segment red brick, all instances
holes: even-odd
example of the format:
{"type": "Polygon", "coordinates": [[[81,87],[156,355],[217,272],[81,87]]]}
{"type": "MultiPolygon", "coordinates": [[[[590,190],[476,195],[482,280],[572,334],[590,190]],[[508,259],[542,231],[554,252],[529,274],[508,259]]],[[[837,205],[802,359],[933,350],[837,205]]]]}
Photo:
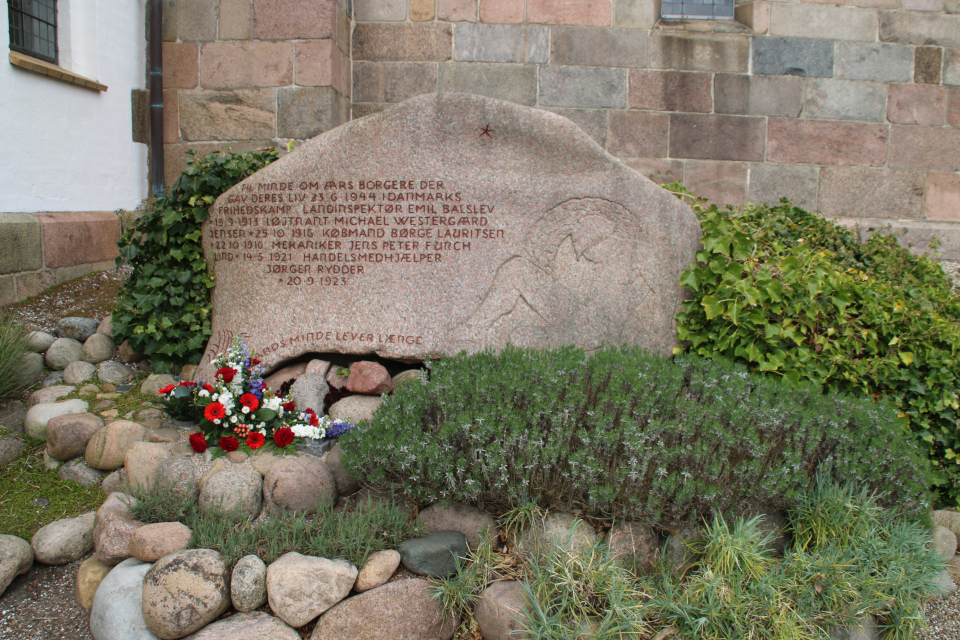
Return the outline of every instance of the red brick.
{"type": "Polygon", "coordinates": [[[113,212],[57,212],[36,214],[41,223],[45,263],[46,268],[55,268],[86,264],[111,260],[118,256],[117,242],[120,237],[120,222],[113,212]]]}
{"type": "Polygon", "coordinates": [[[611,4],[605,0],[527,0],[527,22],[533,23],[557,25],[592,26],[611,26],[611,4]]]}
{"type": "Polygon", "coordinates": [[[890,137],[890,167],[894,168],[927,171],[937,171],[952,172],[960,170],[960,129],[914,126],[893,126],[890,137]]]}
{"type": "Polygon", "coordinates": [[[711,88],[712,74],[689,72],[649,70],[631,70],[629,78],[629,108],[668,111],[708,113],[713,110],[711,88]]]}
{"type": "Polygon", "coordinates": [[[255,39],[278,40],[297,38],[332,38],[336,27],[336,0],[254,0],[254,35],[255,39]]]}
{"type": "Polygon", "coordinates": [[[820,164],[825,165],[882,166],[887,158],[888,127],[884,125],[834,122],[820,122],[770,118],[768,125],[767,162],[820,164]]]}
{"type": "Polygon", "coordinates": [[[947,125],[960,126],[960,87],[949,89],[948,94],[947,119],[947,125]]]}
{"type": "Polygon", "coordinates": [[[164,42],[162,47],[163,83],[165,88],[176,89],[181,88],[192,89],[197,87],[199,75],[199,45],[195,42],[178,43],[164,42]]]}
{"type": "Polygon", "coordinates": [[[644,176],[659,184],[682,181],[683,175],[683,161],[667,159],[651,158],[625,158],[622,162],[644,176]]]}
{"type": "Polygon", "coordinates": [[[687,161],[684,170],[684,185],[696,196],[706,198],[709,202],[721,206],[729,204],[737,206],[745,204],[747,197],[748,175],[748,164],[735,162],[687,161]]]}
{"type": "Polygon", "coordinates": [[[470,22],[476,22],[478,18],[478,0],[438,0],[437,16],[439,20],[455,22],[461,21],[470,22]]]}
{"type": "Polygon", "coordinates": [[[393,23],[358,23],[353,32],[353,52],[355,60],[383,61],[430,62],[441,62],[450,60],[452,55],[453,29],[451,24],[435,23],[415,23],[411,24],[393,23]]]}
{"type": "Polygon", "coordinates": [[[611,154],[624,157],[663,157],[667,156],[669,119],[667,115],[636,111],[610,110],[609,140],[608,149],[611,154]]]}
{"type": "Polygon", "coordinates": [[[250,40],[252,35],[253,11],[252,0],[219,0],[219,40],[250,40]]]}
{"type": "Polygon", "coordinates": [[[163,94],[164,105],[163,112],[163,140],[165,144],[175,143],[179,142],[179,91],[174,89],[164,89],[163,94]]]}
{"type": "Polygon", "coordinates": [[[201,72],[201,83],[204,89],[230,89],[287,86],[293,83],[293,61],[294,47],[293,43],[279,42],[253,42],[237,41],[204,44],[201,50],[202,67],[201,72]]]}
{"type": "Polygon", "coordinates": [[[960,175],[954,174],[938,174],[932,173],[927,175],[926,181],[925,216],[926,220],[933,220],[955,222],[960,222],[960,175]]]}
{"type": "Polygon", "coordinates": [[[892,123],[903,124],[944,125],[947,99],[945,88],[934,85],[902,84],[891,84],[888,91],[887,112],[887,120],[892,123]]]}
{"type": "Polygon", "coordinates": [[[485,23],[498,24],[520,23],[524,21],[525,5],[525,0],[480,0],[480,5],[479,10],[480,20],[485,23]]]}
{"type": "Polygon", "coordinates": [[[818,208],[822,215],[833,217],[876,218],[883,219],[915,219],[920,217],[923,205],[924,177],[921,172],[894,171],[883,169],[844,167],[826,167],[821,170],[819,189],[818,208]]]}
{"type": "Polygon", "coordinates": [[[409,7],[409,17],[411,21],[432,21],[436,16],[436,10],[437,0],[410,0],[409,7]]]}
{"type": "Polygon", "coordinates": [[[687,114],[671,114],[670,119],[670,127],[669,156],[675,158],[685,158],[718,160],[764,161],[765,118],[740,116],[687,114]]]}
{"type": "Polygon", "coordinates": [[[324,40],[316,40],[296,43],[295,60],[295,84],[299,86],[333,86],[335,77],[333,56],[335,51],[340,52],[331,39],[324,40]]]}

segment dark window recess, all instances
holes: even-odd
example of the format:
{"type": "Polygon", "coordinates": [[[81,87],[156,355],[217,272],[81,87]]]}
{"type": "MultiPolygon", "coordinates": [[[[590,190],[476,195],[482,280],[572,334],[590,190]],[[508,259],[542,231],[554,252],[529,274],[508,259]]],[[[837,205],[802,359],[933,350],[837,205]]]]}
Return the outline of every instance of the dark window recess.
{"type": "Polygon", "coordinates": [[[665,19],[707,19],[732,20],[734,16],[734,0],[662,0],[661,7],[661,17],[665,19]]]}
{"type": "Polygon", "coordinates": [[[8,0],[8,7],[10,38],[10,49],[54,64],[58,64],[57,36],[56,31],[57,20],[56,0],[8,0]]]}

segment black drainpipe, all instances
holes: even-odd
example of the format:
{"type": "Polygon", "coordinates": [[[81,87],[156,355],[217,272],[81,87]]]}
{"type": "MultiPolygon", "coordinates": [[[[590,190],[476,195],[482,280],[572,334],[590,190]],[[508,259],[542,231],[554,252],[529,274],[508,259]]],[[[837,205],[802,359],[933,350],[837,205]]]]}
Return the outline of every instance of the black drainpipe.
{"type": "Polygon", "coordinates": [[[162,5],[161,0],[150,0],[150,43],[149,60],[150,70],[149,74],[150,84],[150,116],[151,138],[150,146],[152,189],[153,197],[161,197],[164,192],[164,158],[163,103],[162,46],[162,5]]]}

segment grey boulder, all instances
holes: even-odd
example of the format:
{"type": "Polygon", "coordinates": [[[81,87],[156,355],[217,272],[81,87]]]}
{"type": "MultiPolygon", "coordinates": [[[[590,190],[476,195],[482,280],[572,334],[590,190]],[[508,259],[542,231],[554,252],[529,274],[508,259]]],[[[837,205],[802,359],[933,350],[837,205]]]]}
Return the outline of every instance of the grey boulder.
{"type": "Polygon", "coordinates": [[[58,402],[37,404],[28,410],[24,420],[24,430],[29,437],[39,440],[47,440],[47,425],[50,419],[59,416],[87,412],[88,404],[84,401],[77,399],[58,402]]]}
{"type": "Polygon", "coordinates": [[[445,578],[455,573],[457,568],[457,558],[467,557],[468,553],[467,539],[462,533],[451,531],[439,531],[420,538],[409,539],[400,544],[398,548],[404,567],[418,575],[424,575],[439,578],[445,578]]]}
{"type": "Polygon", "coordinates": [[[27,541],[15,536],[0,533],[0,596],[16,577],[27,572],[33,564],[34,557],[31,545],[27,541]]]}
{"type": "Polygon", "coordinates": [[[143,615],[142,593],[144,576],[151,566],[132,558],[117,564],[101,581],[94,595],[90,618],[90,630],[94,640],[159,640],[148,628],[143,615]]]}
{"type": "Polygon", "coordinates": [[[258,556],[251,554],[245,556],[238,561],[234,567],[231,580],[231,600],[234,607],[241,612],[249,612],[262,606],[267,600],[266,580],[267,566],[258,556]]]}
{"type": "Polygon", "coordinates": [[[71,316],[60,319],[57,323],[55,329],[55,334],[61,338],[70,338],[82,343],[95,333],[100,323],[95,319],[91,318],[71,316]]]}
{"type": "Polygon", "coordinates": [[[32,536],[31,543],[35,560],[43,564],[52,565],[64,565],[79,559],[86,555],[93,548],[93,533],[95,513],[89,512],[77,517],[58,520],[42,527],[32,536]]]}

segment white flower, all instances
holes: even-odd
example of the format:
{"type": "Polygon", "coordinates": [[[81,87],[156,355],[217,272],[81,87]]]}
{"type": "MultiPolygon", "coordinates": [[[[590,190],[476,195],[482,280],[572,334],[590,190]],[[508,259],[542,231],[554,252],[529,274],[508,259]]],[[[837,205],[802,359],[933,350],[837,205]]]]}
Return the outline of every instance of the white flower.
{"type": "Polygon", "coordinates": [[[237,417],[235,416],[231,416],[230,418],[230,422],[234,424],[238,423],[237,422],[237,417]]]}
{"type": "Polygon", "coordinates": [[[249,407],[245,406],[244,405],[241,409],[241,411],[243,414],[247,414],[251,412],[250,411],[249,407]]]}
{"type": "Polygon", "coordinates": [[[215,419],[213,422],[218,425],[221,424],[221,419],[215,419]]]}
{"type": "Polygon", "coordinates": [[[211,393],[204,389],[202,389],[198,394],[199,397],[209,397],[211,393]]]}

